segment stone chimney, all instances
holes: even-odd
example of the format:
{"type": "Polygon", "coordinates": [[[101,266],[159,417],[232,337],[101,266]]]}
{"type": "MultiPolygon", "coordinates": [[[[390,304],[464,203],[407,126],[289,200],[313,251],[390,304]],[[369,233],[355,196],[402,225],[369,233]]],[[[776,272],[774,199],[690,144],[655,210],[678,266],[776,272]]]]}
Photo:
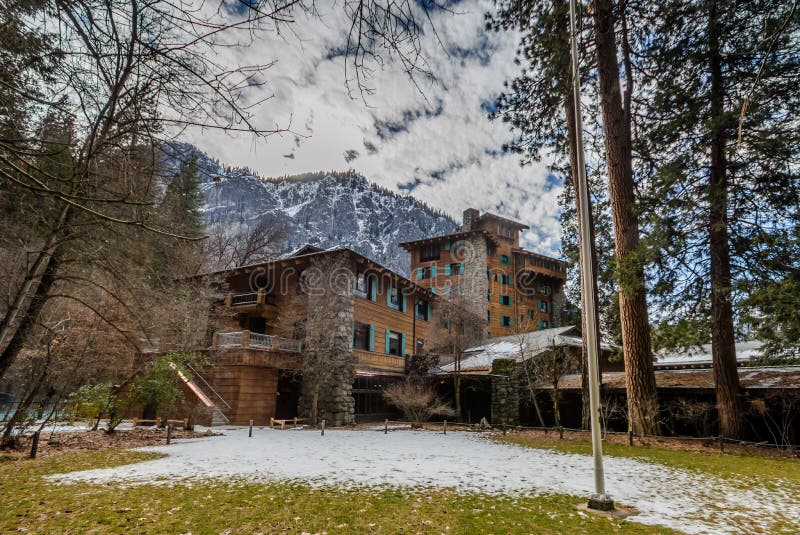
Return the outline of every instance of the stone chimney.
{"type": "Polygon", "coordinates": [[[473,226],[474,222],[479,218],[480,213],[477,209],[469,208],[463,211],[463,227],[464,231],[474,230],[473,226]]]}

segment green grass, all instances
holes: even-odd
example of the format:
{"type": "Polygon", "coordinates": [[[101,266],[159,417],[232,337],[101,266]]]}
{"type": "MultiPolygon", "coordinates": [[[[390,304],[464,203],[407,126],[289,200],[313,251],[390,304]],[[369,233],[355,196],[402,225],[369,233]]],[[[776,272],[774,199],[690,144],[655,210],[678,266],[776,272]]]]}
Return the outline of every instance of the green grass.
{"type": "Polygon", "coordinates": [[[621,521],[578,511],[575,507],[582,498],[562,495],[510,497],[475,494],[462,495],[450,490],[394,490],[313,488],[303,484],[291,483],[260,484],[216,481],[177,485],[172,487],[145,485],[125,488],[118,485],[59,484],[43,479],[45,475],[92,468],[108,467],[151,459],[158,455],[140,452],[110,450],[65,454],[33,460],[0,456],[0,532],[23,531],[30,533],[304,533],[509,533],[671,533],[666,529],[621,521]]]}
{"type": "MultiPolygon", "coordinates": [[[[756,483],[771,487],[778,485],[794,487],[800,495],[800,460],[787,458],[762,457],[735,453],[724,453],[710,448],[706,451],[679,451],[651,446],[629,446],[625,444],[603,443],[604,454],[610,456],[635,458],[650,462],[706,474],[733,481],[746,481],[751,484],[756,483]]],[[[587,441],[569,441],[549,442],[523,436],[508,435],[504,437],[496,436],[495,440],[541,449],[548,449],[568,453],[591,454],[591,443],[587,441]]]]}

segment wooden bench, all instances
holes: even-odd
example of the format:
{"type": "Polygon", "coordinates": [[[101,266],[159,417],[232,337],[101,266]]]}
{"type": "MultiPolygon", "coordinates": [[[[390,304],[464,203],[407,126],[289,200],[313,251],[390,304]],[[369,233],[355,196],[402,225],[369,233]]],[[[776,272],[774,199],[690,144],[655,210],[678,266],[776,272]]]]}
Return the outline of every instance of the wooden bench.
{"type": "Polygon", "coordinates": [[[274,429],[277,423],[279,424],[281,430],[284,430],[287,422],[291,422],[293,424],[293,428],[297,426],[298,422],[305,422],[309,420],[305,418],[298,418],[296,417],[292,419],[280,419],[270,418],[270,427],[274,429]]]}
{"type": "MultiPolygon", "coordinates": [[[[143,424],[150,425],[159,425],[164,421],[161,419],[142,419],[132,418],[132,424],[134,428],[143,424]]],[[[185,430],[188,426],[188,419],[176,420],[169,420],[169,419],[164,422],[167,426],[171,424],[175,427],[181,427],[185,430]]]]}

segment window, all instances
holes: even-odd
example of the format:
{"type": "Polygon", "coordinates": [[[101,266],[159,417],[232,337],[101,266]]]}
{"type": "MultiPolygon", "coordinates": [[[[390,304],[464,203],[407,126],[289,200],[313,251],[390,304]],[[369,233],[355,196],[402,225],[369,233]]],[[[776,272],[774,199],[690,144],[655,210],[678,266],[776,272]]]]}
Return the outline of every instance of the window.
{"type": "Polygon", "coordinates": [[[500,276],[500,283],[503,285],[511,285],[512,283],[512,279],[510,275],[502,274],[500,276]]]}
{"type": "Polygon", "coordinates": [[[355,282],[355,287],[354,292],[356,296],[374,301],[376,300],[376,277],[372,274],[361,273],[357,275],[355,282]]]}
{"type": "Polygon", "coordinates": [[[445,271],[446,269],[445,275],[464,275],[464,263],[452,263],[445,266],[445,271]]]}
{"type": "Polygon", "coordinates": [[[500,298],[500,304],[509,306],[512,304],[512,300],[511,296],[507,295],[501,295],[500,298]]]}
{"type": "Polygon", "coordinates": [[[436,266],[430,266],[426,267],[417,268],[417,280],[422,280],[434,278],[436,277],[436,266]]]}
{"type": "Polygon", "coordinates": [[[430,306],[428,302],[423,300],[418,300],[416,307],[416,317],[423,320],[428,321],[430,313],[430,306]]]}
{"type": "Polygon", "coordinates": [[[539,300],[538,305],[538,311],[547,313],[551,312],[551,306],[549,302],[544,300],[539,300]]]}
{"type": "Polygon", "coordinates": [[[401,294],[399,287],[391,283],[387,288],[387,305],[400,311],[404,311],[404,303],[405,299],[401,294]]]}
{"type": "Polygon", "coordinates": [[[374,351],[374,327],[359,322],[355,322],[353,333],[353,348],[363,350],[370,351],[374,351]]]}
{"type": "Polygon", "coordinates": [[[439,244],[431,244],[422,246],[420,250],[420,262],[434,261],[439,260],[440,256],[440,249],[439,244]]]}
{"type": "Polygon", "coordinates": [[[499,259],[500,263],[505,264],[510,264],[510,258],[509,256],[504,254],[500,254],[499,257],[499,259]]]}
{"type": "Polygon", "coordinates": [[[487,310],[487,320],[490,324],[492,318],[491,311],[489,310],[487,310]]]}
{"type": "Polygon", "coordinates": [[[487,293],[487,301],[491,301],[492,295],[492,294],[491,290],[488,290],[487,293]]]}
{"type": "Polygon", "coordinates": [[[510,316],[501,316],[501,325],[507,327],[508,327],[512,326],[513,320],[510,316]]]}
{"type": "Polygon", "coordinates": [[[549,322],[545,320],[539,320],[538,323],[538,329],[540,330],[549,328],[549,322]]]}
{"type": "Polygon", "coordinates": [[[366,298],[368,294],[368,283],[366,275],[363,273],[359,273],[356,278],[355,283],[355,288],[354,292],[356,296],[366,298]]]}
{"type": "Polygon", "coordinates": [[[546,283],[538,283],[537,288],[538,292],[545,295],[551,295],[552,293],[552,288],[550,284],[546,283]]]}
{"type": "Polygon", "coordinates": [[[499,234],[504,237],[513,239],[515,237],[514,232],[514,228],[509,225],[504,224],[500,224],[499,227],[499,234]]]}
{"type": "Polygon", "coordinates": [[[530,309],[528,311],[528,319],[533,320],[534,318],[535,313],[534,310],[530,309]]]}
{"type": "Polygon", "coordinates": [[[392,355],[403,356],[403,348],[404,336],[400,333],[388,330],[386,332],[386,353],[392,355]]]}

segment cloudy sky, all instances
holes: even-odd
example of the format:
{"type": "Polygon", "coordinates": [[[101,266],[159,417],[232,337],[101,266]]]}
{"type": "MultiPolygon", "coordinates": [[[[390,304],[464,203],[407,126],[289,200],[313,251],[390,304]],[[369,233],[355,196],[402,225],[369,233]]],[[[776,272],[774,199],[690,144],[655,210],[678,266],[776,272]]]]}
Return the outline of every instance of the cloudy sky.
{"type": "Polygon", "coordinates": [[[275,63],[267,72],[266,85],[258,89],[262,95],[272,97],[258,108],[256,122],[262,128],[290,127],[293,132],[256,140],[213,131],[189,131],[187,139],[225,164],[249,167],[265,177],[313,171],[354,169],[380,185],[414,196],[458,218],[467,206],[517,219],[533,227],[524,238],[526,247],[547,254],[559,253],[558,195],[562,189],[542,165],[521,167],[517,156],[503,154],[500,147],[512,136],[507,124],[487,120],[487,111],[506,80],[514,76],[520,68],[513,63],[517,37],[509,33],[491,33],[484,30],[484,13],[492,7],[486,0],[466,0],[457,4],[457,14],[439,13],[432,18],[442,44],[438,44],[431,30],[426,33],[421,44],[435,80],[420,80],[421,94],[410,82],[400,66],[385,56],[384,68],[376,69],[369,83],[376,90],[364,101],[357,95],[349,95],[345,82],[345,61],[341,51],[346,41],[348,18],[340,7],[321,7],[320,18],[298,17],[292,28],[294,34],[261,32],[250,47],[223,49],[219,61],[245,63],[275,63]]]}

